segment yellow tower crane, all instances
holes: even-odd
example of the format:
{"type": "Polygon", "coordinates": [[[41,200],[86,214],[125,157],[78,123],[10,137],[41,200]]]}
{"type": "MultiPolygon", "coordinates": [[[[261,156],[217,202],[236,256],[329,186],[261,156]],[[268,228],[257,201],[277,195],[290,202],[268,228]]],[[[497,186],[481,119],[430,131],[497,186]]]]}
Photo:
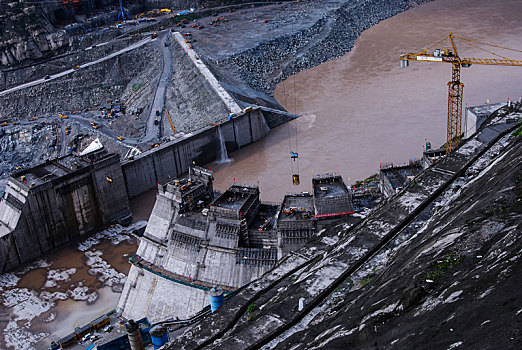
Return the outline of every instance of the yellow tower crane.
{"type": "Polygon", "coordinates": [[[400,56],[401,63],[401,67],[407,67],[411,61],[435,62],[452,64],[452,79],[448,84],[448,107],[447,134],[446,153],[449,153],[459,145],[461,138],[462,100],[464,84],[460,81],[460,75],[461,67],[467,68],[474,64],[489,65],[522,66],[522,60],[514,60],[496,54],[480,47],[478,45],[485,45],[518,52],[522,51],[462,38],[455,37],[451,31],[448,36],[437,42],[430,47],[418,53],[407,53],[400,56]],[[483,50],[500,58],[460,58],[455,44],[455,39],[465,44],[483,50]],[[431,50],[442,42],[449,39],[452,48],[438,49],[431,50]]]}

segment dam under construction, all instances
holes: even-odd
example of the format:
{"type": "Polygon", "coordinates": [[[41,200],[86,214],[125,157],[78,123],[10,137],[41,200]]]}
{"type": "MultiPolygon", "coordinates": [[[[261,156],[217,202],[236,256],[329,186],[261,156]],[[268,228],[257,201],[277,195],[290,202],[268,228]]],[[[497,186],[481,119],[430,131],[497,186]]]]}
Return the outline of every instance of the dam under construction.
{"type": "MultiPolygon", "coordinates": [[[[0,205],[0,270],[5,273],[0,287],[11,300],[18,289],[21,306],[29,302],[13,276],[24,276],[36,258],[45,258],[78,243],[79,247],[94,234],[113,224],[130,224],[134,212],[131,205],[145,196],[157,198],[148,221],[121,229],[138,241],[135,251],[116,248],[117,264],[125,265],[115,282],[95,283],[121,295],[118,303],[101,298],[95,303],[109,303],[126,319],[111,320],[122,335],[117,323],[130,319],[163,323],[170,330],[207,319],[215,321],[216,300],[224,296],[227,316],[236,309],[250,320],[265,314],[262,288],[276,299],[272,285],[301,283],[301,277],[314,275],[315,267],[294,277],[291,261],[314,260],[312,250],[336,245],[345,229],[358,226],[376,204],[378,209],[392,201],[408,210],[418,204],[417,192],[411,192],[426,169],[446,158],[444,149],[430,147],[443,145],[445,90],[449,67],[424,67],[397,74],[398,52],[434,40],[431,34],[418,31],[428,20],[436,24],[434,31],[447,34],[445,11],[457,14],[462,5],[439,0],[418,7],[395,0],[383,7],[370,0],[365,7],[349,9],[346,1],[307,2],[276,4],[258,8],[229,8],[181,23],[175,16],[148,15],[153,28],[134,37],[133,29],[145,25],[138,20],[99,34],[105,41],[111,31],[127,32],[128,38],[100,45],[100,41],[85,40],[87,64],[72,65],[73,57],[64,59],[66,71],[44,75],[49,66],[29,76],[36,85],[24,87],[12,71],[2,73],[0,100],[5,107],[0,113],[1,123],[1,166],[11,166],[0,205]],[[346,53],[353,46],[348,55],[284,80],[287,76],[346,53]],[[415,80],[423,93],[402,92],[415,80]],[[82,88],[94,91],[82,104],[82,88]],[[349,27],[354,37],[338,38],[349,27]],[[382,20],[358,39],[354,39],[365,29],[382,20]],[[394,17],[411,5],[416,8],[394,17]],[[377,172],[364,183],[358,180],[377,172]],[[274,12],[278,5],[287,12],[274,12]],[[36,142],[43,147],[26,146],[36,142]]],[[[488,132],[502,134],[517,123],[518,72],[490,67],[492,74],[475,66],[462,74],[466,87],[463,138],[470,138],[492,114],[497,120],[488,132]]],[[[94,316],[50,332],[57,320],[70,319],[62,310],[74,310],[52,286],[57,273],[48,268],[41,289],[53,307],[27,317],[5,299],[0,313],[6,314],[0,347],[19,348],[16,337],[39,350],[69,334],[74,344],[81,340],[74,328],[94,316]]],[[[505,17],[509,24],[514,5],[498,7],[476,0],[476,11],[458,22],[464,37],[477,37],[473,16],[509,8],[505,17]]],[[[515,48],[521,26],[515,23],[507,32],[499,22],[488,23],[492,37],[484,40],[515,48]]],[[[314,301],[301,289],[277,315],[267,316],[275,323],[287,324],[288,310],[308,310],[314,301]]],[[[356,256],[380,239],[369,235],[347,244],[356,256]]],[[[198,335],[203,343],[226,341],[221,327],[219,335],[198,335]]],[[[91,248],[80,256],[90,265],[99,253],[91,248]]],[[[111,337],[100,329],[94,331],[98,347],[111,337]]],[[[452,175],[456,168],[436,166],[442,177],[452,175]]],[[[96,298],[75,295],[88,309],[96,298]]],[[[311,294],[324,287],[322,280],[310,284],[311,294]]],[[[494,158],[493,140],[487,139],[487,154],[494,158]]],[[[369,225],[380,232],[386,230],[374,220],[369,225]]],[[[93,275],[85,283],[93,294],[93,275]]],[[[459,155],[466,156],[475,139],[459,155]]],[[[76,272],[57,270],[65,275],[76,272]]],[[[59,283],[68,284],[66,276],[59,283]]]]}
{"type": "Polygon", "coordinates": [[[155,205],[136,254],[128,260],[133,263],[117,309],[126,319],[137,319],[145,316],[153,322],[169,319],[188,319],[209,304],[209,293],[213,287],[219,286],[227,295],[265,274],[286,254],[298,248],[314,237],[324,224],[320,219],[325,218],[330,220],[354,213],[351,189],[346,187],[341,177],[329,174],[314,177],[313,193],[303,193],[286,196],[282,204],[264,203],[259,200],[259,190],[257,186],[235,184],[223,193],[214,193],[212,172],[198,167],[191,167],[187,178],[173,181],[159,187],[155,205]]]}
{"type": "Polygon", "coordinates": [[[118,155],[108,153],[102,149],[80,156],[68,155],[27,170],[20,171],[12,175],[0,203],[0,271],[5,272],[41,256],[46,252],[110,224],[119,222],[127,226],[132,219],[129,209],[128,200],[186,173],[191,164],[204,164],[220,159],[223,146],[237,149],[260,139],[266,135],[270,129],[295,117],[287,113],[259,107],[251,108],[230,117],[222,125],[209,126],[190,135],[178,138],[153,149],[120,162],[118,155]],[[39,245],[28,244],[35,236],[39,245]],[[77,228],[76,234],[71,228],[77,228]],[[43,226],[47,231],[41,232],[43,226]]]}

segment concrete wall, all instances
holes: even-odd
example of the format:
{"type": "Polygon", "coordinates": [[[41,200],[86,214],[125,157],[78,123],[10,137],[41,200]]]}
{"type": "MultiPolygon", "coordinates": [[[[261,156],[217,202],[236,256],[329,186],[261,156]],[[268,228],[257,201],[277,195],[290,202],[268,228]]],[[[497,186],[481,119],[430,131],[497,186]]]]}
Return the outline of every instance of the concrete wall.
{"type": "Polygon", "coordinates": [[[111,155],[82,169],[32,187],[11,176],[4,197],[0,202],[0,273],[40,257],[46,252],[70,241],[91,233],[104,226],[120,220],[128,221],[132,218],[118,155],[111,155]],[[112,182],[107,181],[107,177],[111,178],[112,182]]]}
{"type": "Polygon", "coordinates": [[[472,136],[477,130],[486,120],[494,111],[506,105],[506,103],[496,103],[494,104],[487,104],[476,106],[470,107],[466,107],[463,120],[462,130],[464,138],[468,138],[472,136]]]}
{"type": "MultiPolygon", "coordinates": [[[[128,197],[132,198],[148,190],[155,188],[158,183],[163,184],[188,172],[188,169],[194,162],[198,165],[203,165],[218,159],[221,146],[218,127],[214,126],[204,128],[197,132],[185,135],[149,151],[136,156],[131,160],[123,161],[122,166],[128,197]]],[[[232,151],[261,139],[268,133],[269,129],[261,109],[257,108],[242,114],[224,122],[220,126],[227,150],[232,151]]]]}

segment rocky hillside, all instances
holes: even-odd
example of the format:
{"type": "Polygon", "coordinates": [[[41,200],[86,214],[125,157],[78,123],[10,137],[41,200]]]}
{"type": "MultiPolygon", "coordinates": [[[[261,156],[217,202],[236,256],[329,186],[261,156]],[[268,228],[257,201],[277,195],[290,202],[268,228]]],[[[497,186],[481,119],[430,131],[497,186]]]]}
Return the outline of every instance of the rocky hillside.
{"type": "MultiPolygon", "coordinates": [[[[119,10],[119,0],[80,0],[78,6],[64,6],[58,1],[53,0],[31,1],[16,1],[8,0],[0,3],[0,68],[4,69],[21,64],[33,63],[45,58],[48,58],[74,48],[74,40],[75,28],[90,29],[116,21],[119,10]]],[[[176,9],[187,9],[192,6],[197,9],[250,2],[246,0],[201,0],[197,1],[179,0],[125,0],[125,8],[131,14],[136,14],[142,11],[166,7],[176,9]]]]}
{"type": "Polygon", "coordinates": [[[5,5],[6,11],[0,17],[0,67],[8,67],[25,60],[37,60],[43,58],[47,52],[59,52],[69,46],[69,37],[63,32],[59,32],[55,30],[51,23],[46,20],[36,6],[27,6],[20,2],[10,2],[5,5]]]}
{"type": "Polygon", "coordinates": [[[504,111],[493,115],[489,123],[455,152],[422,173],[402,191],[371,212],[360,224],[351,227],[340,225],[322,232],[317,239],[293,254],[285,257],[272,271],[242,290],[223,305],[218,311],[171,342],[166,349],[220,348],[235,349],[255,348],[274,349],[453,349],[519,349],[522,343],[521,325],[522,269],[522,138],[521,111],[504,111]]]}

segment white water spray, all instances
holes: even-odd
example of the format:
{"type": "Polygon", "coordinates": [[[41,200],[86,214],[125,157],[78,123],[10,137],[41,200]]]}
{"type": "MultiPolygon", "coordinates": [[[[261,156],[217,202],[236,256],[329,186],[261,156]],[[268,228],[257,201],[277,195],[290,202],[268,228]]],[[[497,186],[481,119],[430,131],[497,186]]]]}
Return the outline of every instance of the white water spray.
{"type": "Polygon", "coordinates": [[[222,131],[220,126],[217,127],[218,131],[219,138],[220,144],[220,154],[219,158],[217,162],[219,164],[225,163],[229,163],[233,160],[232,159],[228,157],[228,154],[226,148],[225,141],[223,136],[222,131]]]}

